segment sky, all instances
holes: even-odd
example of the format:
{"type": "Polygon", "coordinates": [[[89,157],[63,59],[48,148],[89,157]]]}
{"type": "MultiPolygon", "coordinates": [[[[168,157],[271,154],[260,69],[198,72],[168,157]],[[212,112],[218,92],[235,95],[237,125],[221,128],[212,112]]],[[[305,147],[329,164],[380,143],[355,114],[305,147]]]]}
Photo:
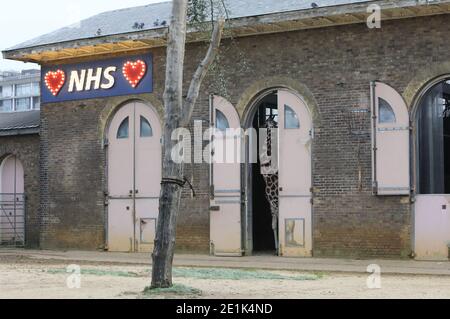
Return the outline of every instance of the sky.
{"type": "MultiPolygon", "coordinates": [[[[2,1],[1,7],[0,30],[0,51],[23,42],[72,24],[81,20],[106,11],[167,1],[165,0],[38,0],[12,0],[8,1],[2,1]]],[[[20,70],[30,68],[39,68],[34,64],[27,64],[20,62],[5,60],[0,56],[0,70],[20,70]]]]}

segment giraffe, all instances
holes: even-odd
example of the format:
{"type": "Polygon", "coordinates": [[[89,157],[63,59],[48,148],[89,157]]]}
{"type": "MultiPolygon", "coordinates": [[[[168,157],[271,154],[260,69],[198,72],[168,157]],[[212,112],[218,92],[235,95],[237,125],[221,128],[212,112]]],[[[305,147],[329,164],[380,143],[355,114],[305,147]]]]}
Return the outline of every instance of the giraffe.
{"type": "Polygon", "coordinates": [[[264,126],[267,133],[266,141],[261,146],[260,158],[261,166],[261,173],[266,184],[265,193],[267,199],[270,205],[272,217],[272,227],[274,235],[276,250],[276,254],[279,254],[278,222],[279,218],[279,181],[278,166],[274,162],[274,156],[277,156],[277,149],[273,152],[272,148],[273,130],[278,128],[277,122],[274,120],[274,116],[271,116],[266,122],[264,126]]]}

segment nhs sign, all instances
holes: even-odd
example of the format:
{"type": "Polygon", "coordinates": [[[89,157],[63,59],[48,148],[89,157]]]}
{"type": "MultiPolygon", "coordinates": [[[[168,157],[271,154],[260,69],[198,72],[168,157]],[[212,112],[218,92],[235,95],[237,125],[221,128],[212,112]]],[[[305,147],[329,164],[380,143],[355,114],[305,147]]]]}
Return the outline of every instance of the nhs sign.
{"type": "Polygon", "coordinates": [[[139,55],[74,64],[52,65],[42,67],[41,92],[42,103],[48,103],[79,100],[128,95],[147,93],[153,93],[153,58],[151,54],[139,55]]]}

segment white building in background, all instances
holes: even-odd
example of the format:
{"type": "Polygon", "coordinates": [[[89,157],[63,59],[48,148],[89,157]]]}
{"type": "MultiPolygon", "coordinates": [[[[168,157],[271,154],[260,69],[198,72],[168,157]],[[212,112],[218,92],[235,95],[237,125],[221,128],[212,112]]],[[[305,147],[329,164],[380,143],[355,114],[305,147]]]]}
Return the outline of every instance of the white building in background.
{"type": "Polygon", "coordinates": [[[31,70],[25,70],[21,72],[8,71],[6,72],[0,72],[0,112],[14,112],[34,110],[40,110],[40,71],[35,69],[31,70]]]}

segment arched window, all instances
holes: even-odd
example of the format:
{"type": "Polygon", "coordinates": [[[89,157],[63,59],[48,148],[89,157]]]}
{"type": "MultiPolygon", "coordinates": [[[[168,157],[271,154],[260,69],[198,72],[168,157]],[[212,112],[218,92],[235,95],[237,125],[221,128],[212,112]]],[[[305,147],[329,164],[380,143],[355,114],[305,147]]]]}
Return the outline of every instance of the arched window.
{"type": "Polygon", "coordinates": [[[153,135],[153,131],[151,126],[149,122],[145,117],[141,116],[140,119],[140,137],[152,137],[153,135]]]}
{"type": "Polygon", "coordinates": [[[228,121],[226,117],[221,111],[217,110],[216,111],[216,128],[221,131],[225,131],[230,128],[229,122],[228,121]]]}
{"type": "Polygon", "coordinates": [[[392,107],[391,106],[387,101],[382,98],[378,98],[379,106],[379,123],[382,124],[396,123],[396,117],[392,107]]]}
{"type": "Polygon", "coordinates": [[[299,129],[300,127],[300,122],[296,113],[290,106],[286,105],[285,106],[285,129],[299,129]]]}
{"type": "Polygon", "coordinates": [[[421,100],[417,114],[417,148],[418,170],[418,190],[419,194],[450,194],[450,111],[450,80],[444,80],[431,88],[426,92],[421,100]]]}
{"type": "Polygon", "coordinates": [[[129,117],[128,117],[124,119],[120,125],[117,134],[117,139],[127,139],[129,136],[129,117]]]}

